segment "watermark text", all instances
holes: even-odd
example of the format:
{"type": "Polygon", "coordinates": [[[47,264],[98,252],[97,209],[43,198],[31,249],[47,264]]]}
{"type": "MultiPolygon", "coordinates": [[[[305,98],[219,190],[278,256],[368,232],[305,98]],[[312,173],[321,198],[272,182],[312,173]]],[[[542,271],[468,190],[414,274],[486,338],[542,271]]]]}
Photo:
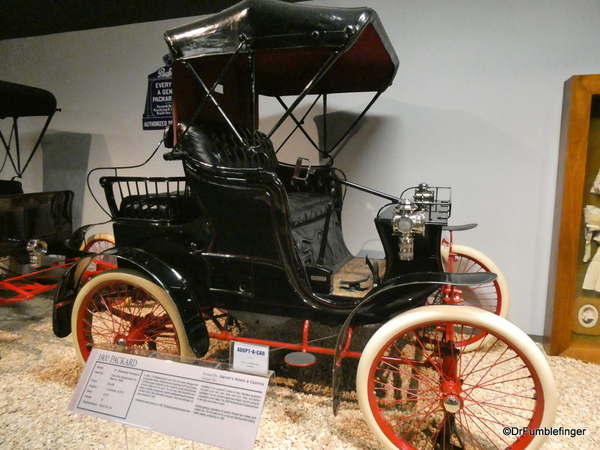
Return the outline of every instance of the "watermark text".
{"type": "Polygon", "coordinates": [[[583,436],[587,430],[584,428],[570,428],[560,427],[556,428],[552,427],[537,428],[519,427],[507,427],[509,426],[503,428],[503,434],[507,436],[519,436],[523,435],[538,436],[569,436],[573,438],[577,436],[583,436]]]}

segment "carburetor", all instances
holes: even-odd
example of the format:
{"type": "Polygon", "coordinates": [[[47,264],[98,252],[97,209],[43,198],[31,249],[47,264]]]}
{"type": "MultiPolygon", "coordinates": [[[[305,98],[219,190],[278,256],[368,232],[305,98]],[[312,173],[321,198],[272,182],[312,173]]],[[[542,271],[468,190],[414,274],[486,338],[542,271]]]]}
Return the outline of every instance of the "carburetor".
{"type": "Polygon", "coordinates": [[[405,261],[411,261],[414,257],[414,235],[419,234],[424,235],[425,231],[426,213],[435,199],[435,195],[426,183],[422,183],[415,189],[415,193],[412,201],[408,199],[401,199],[394,209],[394,214],[392,218],[392,224],[393,234],[399,236],[399,259],[405,261]]]}

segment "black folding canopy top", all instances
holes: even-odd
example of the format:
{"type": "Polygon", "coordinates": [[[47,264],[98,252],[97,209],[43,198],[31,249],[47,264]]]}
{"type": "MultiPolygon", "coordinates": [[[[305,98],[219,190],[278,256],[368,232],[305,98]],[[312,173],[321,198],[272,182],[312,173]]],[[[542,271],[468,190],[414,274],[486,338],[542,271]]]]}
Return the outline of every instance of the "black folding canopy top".
{"type": "Polygon", "coordinates": [[[0,81],[0,119],[11,117],[15,118],[33,116],[52,116],[56,111],[57,102],[55,97],[51,92],[41,89],[14,83],[4,81],[0,81]]]}
{"type": "Polygon", "coordinates": [[[215,57],[234,54],[243,42],[244,50],[253,52],[258,93],[264,95],[286,95],[299,94],[305,84],[323,64],[323,53],[317,49],[339,49],[344,53],[312,93],[326,93],[360,91],[382,91],[390,85],[396,73],[398,59],[375,11],[369,8],[335,8],[286,3],[275,0],[245,0],[219,13],[208,16],[190,24],[167,31],[165,37],[175,59],[183,60],[215,57]]]}
{"type": "Polygon", "coordinates": [[[21,177],[38,148],[52,118],[57,109],[57,102],[55,96],[48,91],[41,89],[10,82],[0,81],[0,119],[12,118],[12,126],[8,138],[0,131],[0,138],[5,149],[5,159],[0,160],[0,173],[4,167],[7,158],[9,160],[17,177],[21,177]],[[46,121],[34,146],[26,162],[22,165],[19,135],[18,119],[24,117],[37,117],[35,116],[47,117],[46,121]]]}
{"type": "Polygon", "coordinates": [[[281,121],[290,116],[301,98],[309,94],[320,95],[355,92],[374,92],[377,96],[391,85],[398,67],[398,59],[376,12],[369,8],[338,8],[289,3],[276,0],[245,0],[221,12],[204,17],[198,21],[166,31],[165,38],[174,61],[173,80],[174,124],[191,120],[226,121],[235,125],[257,128],[258,122],[257,96],[262,95],[277,97],[298,96],[297,101],[290,105],[281,121]]]}

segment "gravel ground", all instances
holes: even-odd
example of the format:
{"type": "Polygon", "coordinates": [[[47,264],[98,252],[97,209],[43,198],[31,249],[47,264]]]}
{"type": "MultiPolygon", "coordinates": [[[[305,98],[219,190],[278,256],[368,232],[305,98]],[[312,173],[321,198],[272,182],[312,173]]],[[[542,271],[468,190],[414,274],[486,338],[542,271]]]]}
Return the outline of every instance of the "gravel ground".
{"type": "MultiPolygon", "coordinates": [[[[145,449],[212,449],[213,447],[68,412],[66,408],[81,372],[70,339],[59,339],[53,336],[50,315],[52,301],[44,297],[27,302],[0,307],[0,449],[27,449],[145,449]]],[[[277,385],[269,389],[254,449],[311,449],[329,450],[338,449],[359,450],[380,449],[379,445],[363,421],[353,392],[347,392],[337,417],[332,414],[330,388],[323,380],[329,377],[331,361],[321,357],[324,361],[307,370],[281,366],[278,371],[277,385]]],[[[575,437],[559,436],[549,439],[543,449],[597,450],[600,446],[600,427],[597,422],[600,415],[600,366],[566,358],[550,357],[549,361],[559,387],[559,402],[556,427],[585,428],[585,435],[575,437]]]]}

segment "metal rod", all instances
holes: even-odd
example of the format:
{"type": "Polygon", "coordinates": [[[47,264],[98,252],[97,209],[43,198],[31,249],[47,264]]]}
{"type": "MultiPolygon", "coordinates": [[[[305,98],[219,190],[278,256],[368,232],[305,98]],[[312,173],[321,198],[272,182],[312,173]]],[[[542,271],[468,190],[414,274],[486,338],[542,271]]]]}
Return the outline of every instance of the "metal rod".
{"type": "Polygon", "coordinates": [[[290,107],[282,116],[272,128],[270,132],[267,134],[267,138],[271,138],[274,133],[291,114],[300,103],[312,90],[342,54],[341,50],[336,50],[329,58],[305,87],[290,107]]]}
{"type": "Polygon", "coordinates": [[[17,118],[15,116],[14,120],[15,138],[16,151],[17,163],[17,176],[21,176],[20,166],[21,168],[20,159],[20,143],[17,118]]]}
{"type": "MultiPolygon", "coordinates": [[[[219,333],[209,333],[210,338],[219,340],[252,343],[262,345],[266,345],[270,347],[281,348],[312,353],[331,355],[335,355],[335,349],[323,347],[307,346],[306,347],[302,344],[291,344],[282,342],[259,339],[248,338],[236,336],[226,331],[219,333]]],[[[360,358],[361,353],[357,352],[346,352],[343,356],[348,357],[360,358]]]]}
{"type": "Polygon", "coordinates": [[[13,168],[18,177],[18,171],[17,166],[16,166],[11,153],[10,150],[11,143],[14,136],[16,136],[15,140],[18,140],[18,136],[15,135],[15,126],[17,118],[13,118],[13,124],[11,128],[10,136],[7,143],[3,135],[0,130],[0,136],[5,147],[7,156],[10,161],[13,168]]]}
{"type": "Polygon", "coordinates": [[[323,97],[323,148],[322,153],[327,157],[329,157],[329,152],[327,148],[327,143],[328,139],[327,138],[328,134],[327,123],[327,94],[324,94],[323,97]]]}
{"type": "Polygon", "coordinates": [[[31,153],[20,173],[20,176],[24,173],[30,162],[37,150],[46,132],[51,120],[52,120],[54,114],[51,114],[47,119],[42,131],[41,132],[35,145],[33,148],[31,153]]]}
{"type": "MultiPolygon", "coordinates": [[[[215,82],[210,89],[206,85],[194,68],[187,61],[183,61],[183,63],[192,73],[197,82],[198,82],[205,92],[206,96],[202,101],[196,112],[193,116],[191,122],[193,122],[208,100],[212,102],[227,123],[243,146],[248,146],[248,145],[241,136],[225,112],[221,107],[212,94],[225,76],[233,62],[246,42],[242,41],[223,69],[219,77],[215,82]]],[[[185,135],[189,127],[189,123],[183,133],[185,135]]]]}
{"type": "Polygon", "coordinates": [[[356,189],[365,192],[375,195],[379,197],[387,199],[397,204],[401,200],[400,198],[365,186],[345,180],[341,179],[335,178],[336,181],[342,184],[356,189]]]}
{"type": "MultiPolygon", "coordinates": [[[[290,118],[295,122],[296,126],[289,134],[279,147],[276,152],[277,153],[285,144],[291,137],[295,131],[299,129],[309,141],[317,151],[319,151],[319,147],[310,136],[303,126],[305,120],[308,115],[312,110],[320,98],[320,94],[314,101],[308,109],[308,111],[304,114],[300,120],[296,119],[293,113],[290,114],[290,118]]],[[[283,101],[280,96],[275,97],[286,112],[288,109],[287,105],[283,101]]]]}
{"type": "MultiPolygon", "coordinates": [[[[382,93],[384,91],[379,91],[371,100],[367,106],[351,125],[344,134],[332,148],[331,152],[327,152],[328,154],[334,152],[348,136],[358,123],[365,115],[382,93]]],[[[335,157],[337,155],[337,154],[333,156],[335,157]]]]}

